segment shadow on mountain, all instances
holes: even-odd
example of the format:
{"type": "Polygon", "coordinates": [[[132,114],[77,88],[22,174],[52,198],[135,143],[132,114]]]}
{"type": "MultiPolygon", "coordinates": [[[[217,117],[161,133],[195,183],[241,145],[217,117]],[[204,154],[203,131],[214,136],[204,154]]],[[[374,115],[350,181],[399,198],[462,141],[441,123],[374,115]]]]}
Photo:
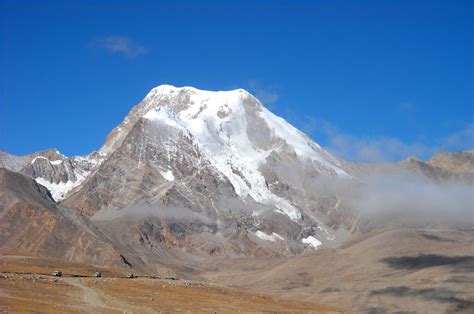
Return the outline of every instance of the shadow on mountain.
{"type": "Polygon", "coordinates": [[[405,286],[396,286],[392,287],[388,287],[383,289],[377,290],[372,291],[370,295],[375,296],[387,295],[397,297],[419,297],[430,301],[434,301],[442,303],[448,303],[453,304],[453,310],[457,310],[474,309],[474,300],[468,300],[462,299],[456,296],[455,292],[445,289],[426,288],[422,289],[415,289],[405,286]]]}
{"type": "Polygon", "coordinates": [[[371,307],[373,308],[366,309],[364,312],[367,314],[383,314],[388,313],[387,310],[381,307],[371,307]]]}
{"type": "Polygon", "coordinates": [[[420,233],[421,236],[429,240],[441,242],[456,242],[453,240],[449,239],[440,237],[436,235],[424,233],[420,233]]]}
{"type": "Polygon", "coordinates": [[[294,280],[289,282],[288,283],[284,288],[285,290],[289,290],[297,288],[308,287],[312,286],[311,285],[311,277],[308,273],[304,272],[299,272],[294,280]]]}
{"type": "Polygon", "coordinates": [[[380,260],[385,263],[389,266],[393,268],[399,269],[414,270],[418,270],[431,267],[440,266],[448,266],[453,268],[459,271],[474,271],[474,256],[447,256],[431,254],[414,256],[390,257],[380,260]]]}
{"type": "Polygon", "coordinates": [[[326,288],[319,291],[322,293],[328,293],[341,292],[341,289],[337,288],[328,287],[330,288],[326,288]]]}
{"type": "Polygon", "coordinates": [[[453,276],[444,281],[444,282],[451,283],[461,283],[474,284],[474,279],[466,276],[453,276]]]}

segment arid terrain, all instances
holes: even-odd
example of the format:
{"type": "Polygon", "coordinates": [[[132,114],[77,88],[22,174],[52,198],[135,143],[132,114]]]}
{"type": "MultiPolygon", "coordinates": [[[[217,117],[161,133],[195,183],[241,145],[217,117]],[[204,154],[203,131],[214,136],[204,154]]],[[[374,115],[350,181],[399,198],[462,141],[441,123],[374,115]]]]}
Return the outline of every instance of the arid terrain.
{"type": "MultiPolygon", "coordinates": [[[[455,230],[439,228],[395,228],[391,230],[375,230],[336,249],[324,249],[317,252],[289,258],[280,257],[209,260],[198,268],[180,269],[183,277],[153,273],[138,272],[128,268],[106,268],[42,257],[24,256],[10,250],[3,250],[0,259],[0,282],[2,311],[45,311],[98,312],[111,311],[150,312],[158,310],[167,311],[301,311],[323,312],[354,311],[379,313],[405,311],[426,312],[471,313],[474,309],[474,230],[455,230]],[[50,276],[54,270],[61,270],[65,275],[60,278],[50,276]],[[126,275],[134,271],[137,278],[127,280],[126,275]],[[95,271],[100,271],[104,278],[93,278],[95,271]],[[158,275],[162,278],[149,278],[158,275]]],[[[173,267],[163,273],[173,273],[173,267]]]]}
{"type": "Polygon", "coordinates": [[[236,287],[307,301],[340,306],[344,308],[367,312],[404,312],[437,313],[441,312],[472,313],[474,309],[474,230],[457,231],[453,230],[433,228],[429,229],[397,229],[385,231],[377,231],[346,244],[339,249],[328,249],[278,262],[261,270],[255,271],[241,271],[222,273],[211,272],[207,275],[214,281],[236,287]]]}
{"type": "Polygon", "coordinates": [[[150,274],[136,273],[137,278],[128,279],[126,270],[95,267],[78,263],[64,262],[56,259],[13,255],[15,253],[2,251],[0,258],[0,312],[88,312],[112,313],[119,312],[151,313],[158,311],[220,311],[229,312],[242,311],[261,312],[289,311],[293,312],[334,313],[343,312],[335,308],[319,306],[313,303],[291,300],[214,285],[182,280],[178,278],[149,278],[150,274]],[[55,277],[51,275],[54,270],[63,270],[63,277],[55,277]],[[96,271],[100,271],[103,277],[99,278],[92,277],[96,271]]]}

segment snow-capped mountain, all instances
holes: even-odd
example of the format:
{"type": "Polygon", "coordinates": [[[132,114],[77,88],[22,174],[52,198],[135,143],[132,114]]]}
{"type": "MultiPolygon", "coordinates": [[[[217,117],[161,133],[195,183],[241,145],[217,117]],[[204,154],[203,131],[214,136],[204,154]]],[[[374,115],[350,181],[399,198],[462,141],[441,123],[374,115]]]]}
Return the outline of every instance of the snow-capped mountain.
{"type": "MultiPolygon", "coordinates": [[[[221,174],[229,179],[236,193],[242,198],[249,196],[259,203],[275,206],[295,221],[301,218],[301,213],[289,202],[273,193],[269,187],[267,178],[262,174],[261,169],[272,155],[284,156],[312,164],[322,174],[349,177],[337,160],[308,137],[281,118],[268,111],[255,97],[241,89],[231,91],[219,92],[204,91],[189,87],[178,88],[170,85],[162,85],[152,90],[145,98],[113,132],[110,138],[101,151],[106,154],[111,152],[115,146],[127,136],[128,130],[140,118],[149,120],[153,124],[169,127],[179,131],[196,145],[201,153],[221,174]]],[[[164,148],[171,153],[178,148],[171,143],[164,148]]],[[[166,169],[167,177],[173,177],[171,169],[166,169]]]]}
{"type": "Polygon", "coordinates": [[[55,154],[50,158],[40,155],[34,157],[29,166],[23,169],[23,173],[31,175],[38,183],[48,188],[54,200],[58,201],[62,201],[70,191],[81,184],[93,170],[97,168],[105,157],[99,153],[95,153],[85,156],[66,157],[55,149],[55,154]]]}
{"type": "MultiPolygon", "coordinates": [[[[39,218],[49,215],[50,219],[41,223],[31,222],[29,233],[19,240],[10,231],[2,233],[1,240],[12,248],[30,240],[41,254],[56,254],[51,245],[59,241],[56,233],[60,234],[65,258],[91,258],[102,264],[117,263],[147,269],[161,264],[188,265],[209,258],[284,255],[295,255],[325,247],[336,247],[355,230],[361,230],[361,223],[354,213],[340,184],[349,182],[359,185],[361,174],[369,172],[371,168],[338,160],[303,133],[269,111],[251,94],[241,89],[221,92],[202,91],[191,87],[177,87],[163,85],[151,90],[141,102],[133,108],[121,123],[111,131],[101,149],[84,157],[67,157],[54,149],[19,157],[0,151],[0,166],[15,172],[3,171],[5,195],[2,199],[9,213],[4,216],[4,230],[12,230],[20,218],[16,211],[21,210],[21,217],[25,217],[33,210],[39,218]],[[24,193],[9,181],[28,182],[29,192],[24,193]],[[95,241],[107,250],[83,250],[95,241]],[[72,239],[66,232],[72,227],[82,236],[72,239]],[[38,188],[37,183],[46,187],[51,195],[42,188],[38,188]],[[57,229],[47,229],[54,224],[57,229]]],[[[419,170],[432,179],[458,178],[472,182],[472,152],[459,155],[445,155],[427,162],[415,161],[394,165],[393,171],[403,168],[419,170]]]]}
{"type": "Polygon", "coordinates": [[[149,246],[138,255],[153,259],[151,248],[179,248],[191,255],[243,255],[296,254],[326,246],[336,246],[347,234],[338,196],[314,187],[319,178],[351,178],[340,162],[307,136],[265,108],[254,96],[242,89],[216,92],[199,90],[192,87],[178,87],[163,85],[152,89],[140,103],[134,107],[121,123],[110,132],[101,150],[84,157],[66,157],[55,150],[29,155],[27,161],[8,157],[9,164],[22,165],[21,172],[32,177],[40,184],[48,188],[53,198],[64,206],[91,217],[113,239],[119,238],[124,246],[149,246]],[[119,228],[127,237],[116,234],[118,221],[124,220],[134,218],[119,228]]]}
{"type": "Polygon", "coordinates": [[[10,170],[25,174],[35,179],[35,181],[44,186],[49,190],[54,200],[59,201],[63,200],[70,191],[81,184],[88,175],[99,166],[104,159],[105,155],[99,152],[94,152],[86,156],[67,157],[61,153],[56,149],[50,149],[25,156],[15,156],[2,151],[0,157],[0,166],[10,170]]]}
{"type": "Polygon", "coordinates": [[[178,87],[163,85],[151,90],[146,96],[109,135],[100,152],[106,159],[63,203],[67,206],[75,208],[93,217],[114,217],[126,209],[133,212],[133,207],[146,206],[156,215],[162,215],[163,207],[184,209],[200,215],[201,219],[217,222],[217,230],[226,231],[237,219],[237,225],[245,223],[249,236],[255,240],[287,251],[296,252],[304,247],[316,249],[322,245],[335,245],[336,232],[328,226],[334,224],[334,212],[329,218],[328,211],[337,210],[339,200],[332,195],[324,195],[314,190],[309,181],[321,178],[352,178],[342,167],[340,162],[307,136],[266,109],[254,96],[242,89],[216,92],[199,90],[192,87],[178,87]],[[295,247],[288,246],[288,241],[294,242],[295,247]]]}

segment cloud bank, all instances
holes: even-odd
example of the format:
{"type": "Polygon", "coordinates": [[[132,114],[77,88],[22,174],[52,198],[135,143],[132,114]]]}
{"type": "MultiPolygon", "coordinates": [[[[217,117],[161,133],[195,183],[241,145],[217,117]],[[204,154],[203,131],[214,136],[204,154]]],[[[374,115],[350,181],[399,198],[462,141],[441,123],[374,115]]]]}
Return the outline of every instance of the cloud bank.
{"type": "Polygon", "coordinates": [[[404,172],[396,174],[377,174],[364,178],[364,184],[357,189],[357,193],[350,195],[349,204],[364,217],[369,218],[373,221],[386,222],[410,222],[415,224],[452,223],[474,226],[474,195],[473,186],[457,182],[448,182],[436,183],[429,180],[420,175],[404,172]]]}

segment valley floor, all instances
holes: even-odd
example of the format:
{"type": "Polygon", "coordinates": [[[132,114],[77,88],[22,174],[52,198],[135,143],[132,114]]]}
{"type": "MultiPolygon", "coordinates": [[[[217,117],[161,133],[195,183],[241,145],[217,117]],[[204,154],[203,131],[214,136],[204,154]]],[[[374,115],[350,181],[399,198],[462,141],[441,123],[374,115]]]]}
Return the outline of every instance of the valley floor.
{"type": "Polygon", "coordinates": [[[15,251],[0,250],[0,311],[81,312],[110,312],[197,311],[308,312],[346,312],[337,308],[370,313],[414,312],[419,313],[474,313],[474,229],[412,228],[396,228],[391,229],[374,230],[350,241],[336,249],[323,249],[316,252],[289,258],[280,257],[229,259],[211,259],[203,261],[193,267],[182,267],[170,262],[170,273],[175,273],[178,278],[151,278],[145,273],[136,273],[139,278],[127,279],[130,269],[102,268],[49,258],[21,256],[15,251]],[[66,276],[59,278],[50,275],[55,270],[61,270],[66,276]],[[93,278],[95,271],[100,271],[104,278],[93,278]]]}
{"type": "Polygon", "coordinates": [[[0,312],[111,312],[119,312],[150,313],[158,311],[223,311],[227,312],[244,311],[260,312],[291,311],[335,313],[341,311],[328,307],[322,307],[308,302],[296,301],[214,285],[169,278],[150,278],[145,274],[136,274],[138,278],[130,279],[126,278],[127,270],[99,268],[88,265],[64,262],[50,258],[19,256],[9,252],[2,251],[0,258],[0,312]],[[50,275],[54,270],[61,270],[64,275],[60,278],[50,275]],[[92,277],[96,271],[102,272],[103,278],[92,277]]]}

